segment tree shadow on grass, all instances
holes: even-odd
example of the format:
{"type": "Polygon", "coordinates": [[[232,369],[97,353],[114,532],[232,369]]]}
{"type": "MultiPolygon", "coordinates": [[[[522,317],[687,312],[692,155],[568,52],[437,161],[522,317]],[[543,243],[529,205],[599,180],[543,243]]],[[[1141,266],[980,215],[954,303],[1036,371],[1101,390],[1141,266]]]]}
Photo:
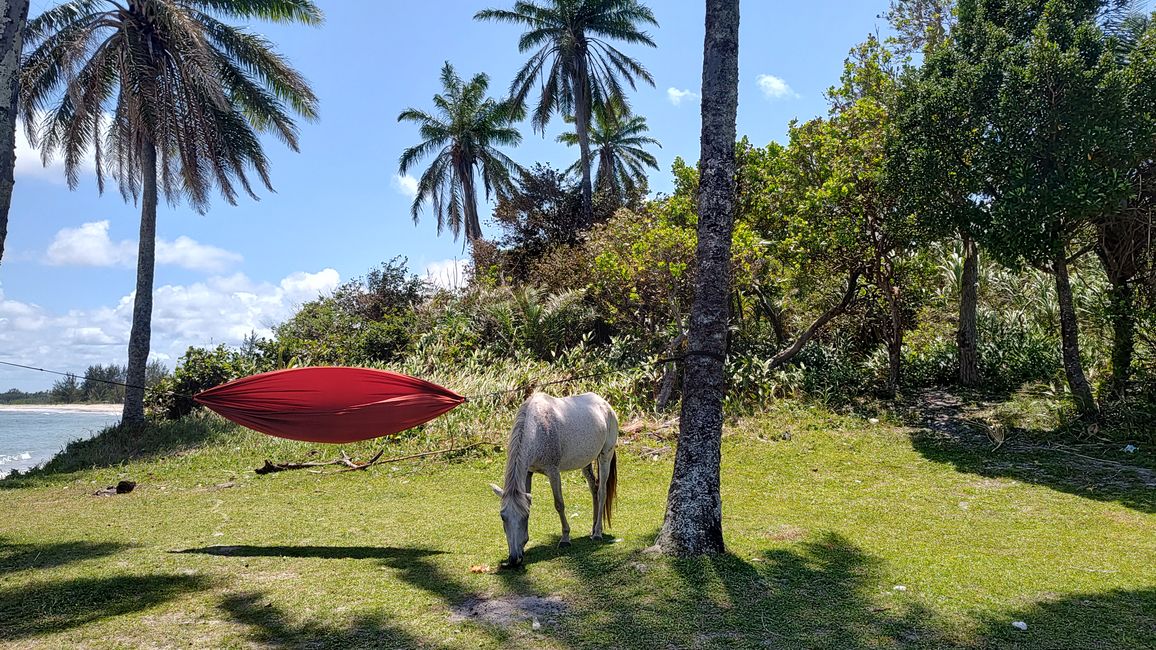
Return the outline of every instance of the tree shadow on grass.
{"type": "Polygon", "coordinates": [[[1062,598],[1041,601],[1013,612],[999,620],[988,619],[975,647],[1009,649],[1022,649],[1047,647],[1084,648],[1110,648],[1114,650],[1156,648],[1156,587],[1136,590],[1118,590],[1100,593],[1068,595],[1062,598]],[[1018,630],[1011,626],[1011,621],[1024,621],[1028,630],[1018,630]]]}
{"type": "Polygon", "coordinates": [[[1090,452],[1076,452],[1032,444],[1024,440],[1010,439],[993,452],[993,445],[980,425],[967,421],[965,408],[958,400],[946,399],[920,404],[907,420],[914,429],[910,436],[914,450],[930,460],[953,466],[956,470],[989,478],[1008,478],[1099,501],[1114,502],[1147,514],[1156,513],[1156,470],[1134,463],[1143,461],[1141,457],[1120,461],[1109,459],[1098,460],[1090,452]]]}
{"type": "Polygon", "coordinates": [[[0,591],[0,640],[10,641],[63,631],[112,617],[142,611],[188,593],[209,588],[210,582],[200,577],[158,574],[142,576],[120,576],[105,578],[80,578],[59,582],[24,585],[0,591]]]}
{"type": "Polygon", "coordinates": [[[357,618],[347,626],[333,626],[312,621],[300,623],[291,622],[284,612],[271,603],[265,602],[259,594],[250,592],[228,596],[218,607],[234,620],[250,628],[249,638],[265,647],[276,648],[414,648],[428,646],[379,615],[368,615],[357,618]]]}
{"type": "Polygon", "coordinates": [[[334,559],[369,559],[388,560],[392,562],[404,562],[427,556],[443,554],[440,550],[385,547],[355,546],[252,546],[248,545],[232,546],[220,545],[174,551],[172,553],[196,554],[245,557],[280,557],[334,559]]]}
{"type": "Polygon", "coordinates": [[[40,483],[39,479],[90,469],[121,465],[126,462],[145,460],[178,453],[201,446],[209,440],[222,434],[222,426],[210,418],[188,417],[178,421],[151,422],[137,425],[119,424],[108,428],[89,439],[72,441],[59,453],[43,465],[23,473],[0,479],[0,490],[34,486],[40,483]]]}
{"type": "Polygon", "coordinates": [[[110,542],[98,543],[79,541],[33,544],[23,543],[14,543],[0,536],[0,574],[10,574],[18,571],[48,569],[62,566],[72,563],[114,554],[130,547],[130,545],[110,542]]]}
{"type": "Polygon", "coordinates": [[[561,639],[576,646],[638,648],[670,647],[707,648],[806,648],[943,647],[950,643],[935,627],[933,614],[912,601],[894,601],[880,607],[871,592],[879,589],[881,563],[837,535],[829,534],[796,550],[773,550],[751,562],[730,554],[687,559],[669,559],[647,554],[576,554],[565,559],[595,597],[584,601],[581,619],[565,620],[559,630],[561,639]],[[592,618],[602,623],[594,629],[582,622],[592,618]]]}
{"type": "MultiPolygon", "coordinates": [[[[936,629],[933,614],[910,600],[890,602],[879,608],[870,593],[878,588],[880,563],[838,536],[829,535],[796,551],[770,551],[758,562],[748,562],[731,555],[692,559],[667,559],[644,553],[614,553],[615,545],[578,538],[568,550],[551,545],[530,548],[525,569],[500,570],[495,577],[519,597],[561,598],[560,612],[534,630],[527,620],[504,626],[477,620],[473,623],[502,645],[517,644],[533,648],[536,639],[553,641],[567,648],[764,648],[769,647],[832,648],[907,647],[941,648],[951,642],[936,629]],[[536,566],[552,562],[563,563],[581,583],[576,593],[545,592],[531,578],[536,566]]],[[[422,558],[402,566],[401,579],[439,597],[451,611],[482,595],[422,558]]]]}

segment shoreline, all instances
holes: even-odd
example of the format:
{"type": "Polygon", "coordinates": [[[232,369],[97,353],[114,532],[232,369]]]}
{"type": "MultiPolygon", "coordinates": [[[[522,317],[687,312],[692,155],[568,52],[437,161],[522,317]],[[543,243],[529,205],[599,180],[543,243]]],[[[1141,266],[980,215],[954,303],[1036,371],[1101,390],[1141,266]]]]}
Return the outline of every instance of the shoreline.
{"type": "Polygon", "coordinates": [[[113,414],[120,413],[123,408],[121,404],[23,404],[19,405],[0,405],[0,412],[47,411],[85,413],[104,413],[113,414]]]}

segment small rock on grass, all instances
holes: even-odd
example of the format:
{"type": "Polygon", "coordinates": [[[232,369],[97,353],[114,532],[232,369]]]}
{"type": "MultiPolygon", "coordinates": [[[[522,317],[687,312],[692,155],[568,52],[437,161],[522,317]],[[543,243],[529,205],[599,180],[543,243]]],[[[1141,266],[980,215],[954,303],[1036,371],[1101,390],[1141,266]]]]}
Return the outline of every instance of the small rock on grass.
{"type": "Polygon", "coordinates": [[[1029,628],[1026,622],[1020,621],[1013,621],[1012,626],[1018,630],[1025,631],[1029,628]]]}
{"type": "Polygon", "coordinates": [[[122,480],[114,486],[109,486],[93,493],[94,496],[111,496],[119,494],[124,494],[132,492],[138,483],[130,480],[122,480]]]}

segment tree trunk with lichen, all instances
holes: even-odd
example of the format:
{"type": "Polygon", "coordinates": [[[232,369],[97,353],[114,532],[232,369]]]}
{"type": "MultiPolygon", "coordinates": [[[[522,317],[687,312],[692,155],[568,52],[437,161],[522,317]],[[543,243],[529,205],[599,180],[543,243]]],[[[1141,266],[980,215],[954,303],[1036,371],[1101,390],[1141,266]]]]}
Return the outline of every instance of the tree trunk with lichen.
{"type": "Polygon", "coordinates": [[[0,27],[0,262],[3,258],[8,227],[8,220],[14,183],[16,121],[19,91],[19,72],[23,30],[26,22],[29,5],[29,0],[0,0],[0,19],[3,23],[0,27]]]}
{"type": "Polygon", "coordinates": [[[668,555],[689,556],[724,552],[720,485],[721,435],[726,381],[724,369],[729,314],[730,252],[736,203],[735,150],[738,91],[738,46],[739,0],[707,0],[702,89],[702,116],[697,257],[698,269],[695,278],[695,298],[691,312],[678,445],[665,516],[655,545],[668,555]]]}

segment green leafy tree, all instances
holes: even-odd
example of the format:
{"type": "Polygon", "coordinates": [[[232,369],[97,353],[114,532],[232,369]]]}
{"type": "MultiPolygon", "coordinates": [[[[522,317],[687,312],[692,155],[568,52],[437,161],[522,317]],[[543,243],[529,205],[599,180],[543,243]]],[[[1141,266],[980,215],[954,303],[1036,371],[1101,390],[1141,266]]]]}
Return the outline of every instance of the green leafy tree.
{"type": "MultiPolygon", "coordinates": [[[[657,159],[645,149],[650,145],[662,147],[657,139],[645,135],[649,130],[644,117],[628,114],[625,108],[612,106],[594,111],[594,119],[589,136],[593,149],[593,156],[597,161],[597,174],[594,182],[596,191],[608,195],[620,206],[629,203],[631,199],[644,193],[647,187],[646,168],[658,169],[657,159]]],[[[559,141],[571,146],[580,144],[577,133],[565,133],[558,137],[559,141]]],[[[580,159],[567,171],[579,171],[583,163],[580,159]]]]}
{"type": "Polygon", "coordinates": [[[959,0],[959,24],[950,45],[930,55],[919,78],[910,117],[897,130],[906,135],[910,167],[919,171],[911,186],[938,186],[946,198],[941,205],[960,210],[965,223],[979,224],[981,243],[1006,264],[1042,267],[1054,275],[1060,316],[1061,348],[1065,375],[1080,414],[1093,418],[1098,410],[1081,361],[1077,318],[1069,275],[1069,265],[1093,247],[1095,224],[1102,215],[1125,202],[1130,191],[1129,174],[1144,146],[1143,129],[1138,129],[1128,72],[1121,64],[1097,19],[1106,3],[1091,0],[959,0]]]}
{"type": "Polygon", "coordinates": [[[591,177],[592,156],[590,142],[591,124],[595,109],[616,105],[628,106],[623,82],[635,89],[639,79],[653,86],[653,78],[643,65],[612,45],[611,40],[634,45],[657,46],[642,27],[658,24],[651,9],[636,0],[546,0],[542,2],[517,1],[511,9],[488,9],[477,12],[475,19],[512,23],[526,28],[519,41],[519,51],[534,53],[517,74],[510,89],[513,100],[523,107],[532,91],[539,87],[540,96],[532,112],[532,126],[542,133],[555,112],[574,116],[576,136],[580,152],[582,227],[589,228],[594,222],[593,188],[591,177]]]}
{"type": "Polygon", "coordinates": [[[270,132],[296,152],[299,134],[292,113],[315,119],[318,101],[301,75],[263,37],[221,21],[227,19],[320,24],[323,13],[310,0],[134,0],[124,3],[107,0],[71,0],[48,10],[28,23],[25,34],[27,54],[22,65],[20,108],[30,143],[39,148],[45,160],[62,153],[68,183],[75,189],[86,153],[94,150],[98,188],[103,192],[107,178],[116,181],[124,199],[141,200],[141,218],[135,300],[129,344],[124,423],[140,422],[144,417],[144,388],[150,344],[158,191],[172,203],[186,198],[198,211],[205,212],[214,189],[232,205],[240,190],[256,198],[249,177],[254,175],[270,190],[269,165],[258,136],[270,132]]]}
{"type": "Polygon", "coordinates": [[[956,20],[955,11],[956,0],[891,0],[888,9],[883,16],[896,32],[889,40],[899,54],[905,57],[914,53],[928,54],[945,43],[956,20]]]}
{"type": "Polygon", "coordinates": [[[520,117],[520,110],[510,102],[496,100],[487,96],[489,80],[486,74],[477,74],[467,82],[458,76],[451,64],[446,61],[440,74],[444,92],[433,97],[435,113],[409,108],[400,114],[397,120],[417,123],[423,142],[405,150],[400,157],[399,173],[405,175],[427,157],[432,156],[430,164],[420,176],[411,214],[417,222],[423,203],[429,202],[436,216],[438,233],[447,227],[456,239],[464,229],[467,241],[474,245],[483,237],[478,212],[478,192],[476,175],[480,173],[484,196],[488,199],[494,192],[500,197],[512,191],[511,175],[519,173],[521,168],[498,147],[515,147],[521,143],[521,135],[514,124],[520,117]]]}

